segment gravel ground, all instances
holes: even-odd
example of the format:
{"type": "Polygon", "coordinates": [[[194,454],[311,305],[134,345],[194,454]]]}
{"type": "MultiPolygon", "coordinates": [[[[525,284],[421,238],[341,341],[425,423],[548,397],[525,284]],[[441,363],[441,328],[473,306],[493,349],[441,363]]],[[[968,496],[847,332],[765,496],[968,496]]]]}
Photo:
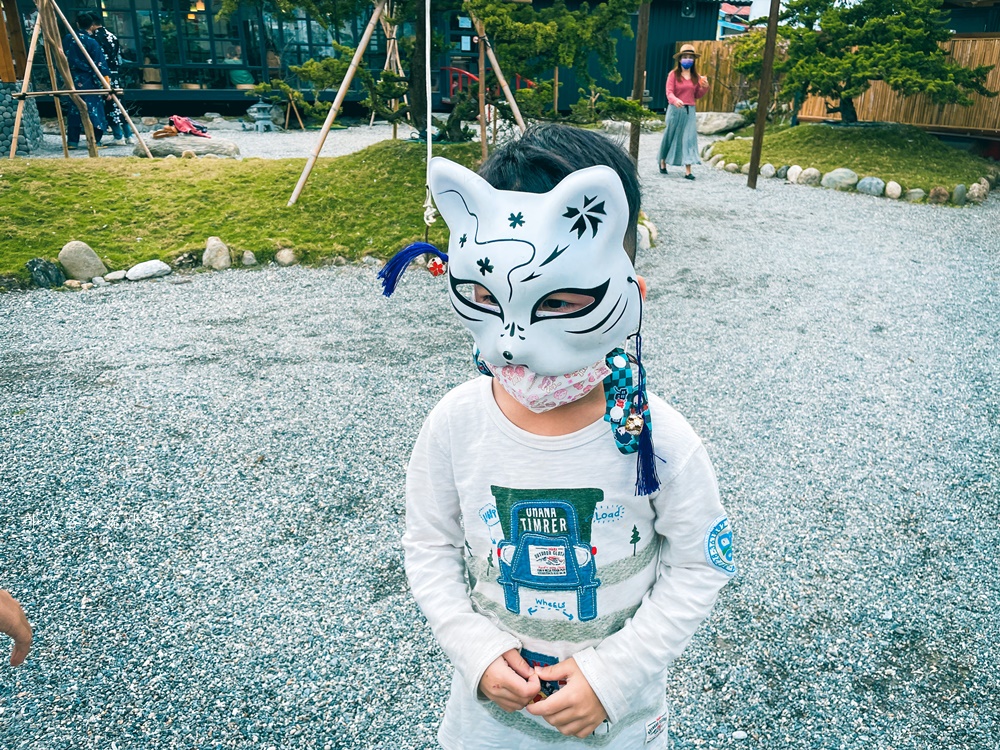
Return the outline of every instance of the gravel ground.
{"type": "MultiPolygon", "coordinates": [[[[239,145],[241,157],[284,158],[308,158],[319,139],[319,130],[302,131],[294,129],[278,134],[226,129],[228,130],[209,130],[212,137],[231,141],[239,145]]],[[[370,127],[366,125],[331,130],[320,155],[324,157],[333,157],[351,153],[383,140],[392,137],[392,126],[381,121],[370,127]]],[[[45,134],[43,144],[32,158],[64,158],[59,134],[45,134]]],[[[99,151],[99,158],[132,157],[134,146],[109,146],[99,151]]],[[[70,153],[70,158],[89,158],[85,146],[70,153]]],[[[408,126],[399,126],[398,133],[400,138],[408,138],[411,130],[408,126]]],[[[151,138],[148,132],[142,134],[147,139],[151,138]]]]}
{"type": "MultiPolygon", "coordinates": [[[[442,283],[412,272],[391,302],[379,298],[372,267],[237,270],[70,293],[40,292],[0,294],[0,583],[21,599],[37,632],[26,666],[0,669],[0,748],[34,750],[77,748],[429,748],[451,673],[407,591],[400,551],[404,462],[423,417],[445,390],[473,375],[466,334],[446,306],[442,283]]],[[[761,181],[755,193],[739,177],[696,166],[696,182],[655,172],[656,134],[642,142],[646,209],[660,228],[659,245],[639,260],[651,288],[644,338],[652,386],[685,413],[709,446],[736,534],[740,573],[678,664],[672,688],[674,748],[995,748],[999,737],[997,597],[1000,312],[997,306],[1000,199],[960,211],[761,181]]]]}

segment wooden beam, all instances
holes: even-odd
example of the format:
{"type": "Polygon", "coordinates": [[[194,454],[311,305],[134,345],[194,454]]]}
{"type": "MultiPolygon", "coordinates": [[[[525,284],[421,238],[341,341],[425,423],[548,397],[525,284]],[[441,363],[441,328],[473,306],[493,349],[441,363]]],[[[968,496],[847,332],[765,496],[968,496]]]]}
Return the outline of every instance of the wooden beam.
{"type": "Polygon", "coordinates": [[[13,57],[8,38],[9,34],[2,13],[0,13],[0,82],[5,83],[16,83],[16,78],[13,57]]]}
{"type": "MultiPolygon", "coordinates": [[[[646,61],[648,46],[648,37],[651,2],[645,2],[640,6],[636,34],[636,50],[634,64],[632,99],[642,104],[646,77],[646,61]]],[[[641,127],[641,122],[633,122],[630,126],[630,135],[629,152],[634,162],[638,165],[639,149],[639,138],[641,127]]]]}
{"type": "Polygon", "coordinates": [[[330,109],[322,129],[319,140],[310,156],[287,204],[290,207],[296,203],[317,160],[334,121],[350,87],[355,73],[381,15],[387,0],[377,0],[371,19],[367,25],[333,103],[330,109]]]}
{"type": "Polygon", "coordinates": [[[752,146],[748,182],[748,187],[755,190],[757,178],[767,114],[770,103],[770,99],[778,17],[780,9],[780,0],[771,0],[770,11],[766,35],[761,77],[759,88],[756,120],[752,146]]]}
{"type": "Polygon", "coordinates": [[[2,0],[3,9],[6,16],[7,36],[14,66],[15,79],[25,75],[27,55],[27,49],[25,45],[23,28],[17,6],[16,0],[2,0]]]}

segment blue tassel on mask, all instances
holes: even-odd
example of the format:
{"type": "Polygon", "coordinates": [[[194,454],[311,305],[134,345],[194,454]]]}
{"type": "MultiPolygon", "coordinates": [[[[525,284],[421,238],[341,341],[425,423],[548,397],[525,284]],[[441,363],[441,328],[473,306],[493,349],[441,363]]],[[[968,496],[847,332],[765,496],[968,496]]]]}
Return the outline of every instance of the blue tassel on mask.
{"type": "Polygon", "coordinates": [[[381,270],[378,275],[382,282],[384,296],[388,297],[393,294],[402,275],[411,262],[421,255],[428,254],[433,254],[447,264],[448,258],[447,254],[442,252],[432,245],[424,242],[415,242],[394,255],[381,270]]]}
{"type": "Polygon", "coordinates": [[[658,491],[660,487],[655,465],[656,459],[652,438],[651,421],[649,413],[645,377],[645,372],[641,361],[642,345],[641,332],[635,333],[636,369],[638,373],[638,413],[642,414],[645,422],[642,430],[638,437],[636,496],[648,496],[658,491]]]}

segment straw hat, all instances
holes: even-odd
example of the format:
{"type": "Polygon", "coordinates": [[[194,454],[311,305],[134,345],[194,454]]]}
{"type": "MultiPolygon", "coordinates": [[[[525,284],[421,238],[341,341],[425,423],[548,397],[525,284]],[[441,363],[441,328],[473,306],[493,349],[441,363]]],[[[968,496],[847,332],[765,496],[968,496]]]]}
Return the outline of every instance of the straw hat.
{"type": "Polygon", "coordinates": [[[696,52],[694,45],[689,43],[683,45],[679,51],[672,56],[675,60],[679,58],[682,54],[689,53],[693,55],[695,59],[696,58],[700,57],[700,54],[696,52]]]}

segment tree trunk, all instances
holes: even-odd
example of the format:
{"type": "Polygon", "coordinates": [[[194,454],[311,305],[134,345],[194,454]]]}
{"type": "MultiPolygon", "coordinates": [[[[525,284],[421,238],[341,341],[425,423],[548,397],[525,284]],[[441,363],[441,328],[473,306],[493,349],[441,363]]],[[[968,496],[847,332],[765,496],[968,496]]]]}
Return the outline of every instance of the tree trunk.
{"type": "Polygon", "coordinates": [[[849,98],[841,98],[838,109],[841,115],[841,121],[846,124],[853,124],[857,122],[858,118],[853,99],[849,98]]]}
{"type": "Polygon", "coordinates": [[[426,131],[426,118],[427,102],[425,88],[425,45],[431,42],[426,38],[424,23],[425,3],[429,0],[418,0],[416,9],[415,42],[410,62],[410,68],[408,82],[408,97],[413,126],[420,132],[426,131]]]}

